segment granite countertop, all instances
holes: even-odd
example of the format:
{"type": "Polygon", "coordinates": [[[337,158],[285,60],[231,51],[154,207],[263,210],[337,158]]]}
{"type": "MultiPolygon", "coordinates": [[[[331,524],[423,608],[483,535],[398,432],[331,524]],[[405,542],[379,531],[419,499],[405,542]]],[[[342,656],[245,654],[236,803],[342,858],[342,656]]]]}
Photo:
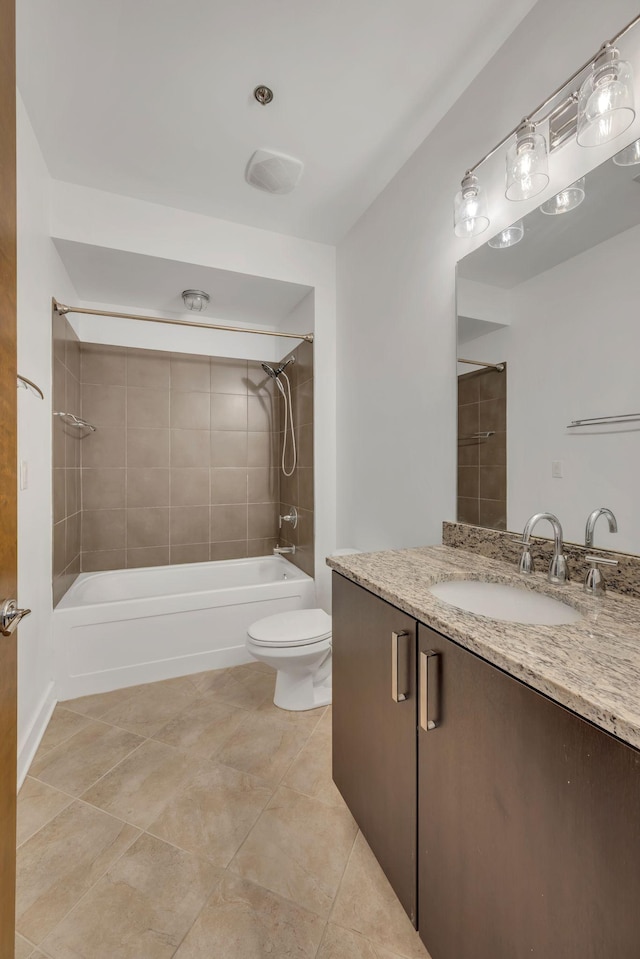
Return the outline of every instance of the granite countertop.
{"type": "Polygon", "coordinates": [[[600,601],[586,595],[579,584],[552,585],[543,572],[525,576],[507,564],[447,545],[329,557],[326,562],[331,568],[542,693],[634,747],[640,748],[640,601],[609,593],[600,601]],[[557,626],[527,625],[495,620],[453,607],[432,595],[428,588],[438,581],[472,579],[523,586],[560,599],[579,609],[584,618],[574,624],[557,626]]]}

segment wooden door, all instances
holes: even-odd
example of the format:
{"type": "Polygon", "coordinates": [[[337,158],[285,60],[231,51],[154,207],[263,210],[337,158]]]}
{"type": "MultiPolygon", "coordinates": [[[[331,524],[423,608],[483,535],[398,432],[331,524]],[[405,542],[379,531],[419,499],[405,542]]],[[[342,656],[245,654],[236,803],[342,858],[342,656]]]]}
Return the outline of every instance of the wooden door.
{"type": "Polygon", "coordinates": [[[640,943],[640,753],[598,729],[423,625],[419,626],[419,670],[426,650],[438,654],[429,661],[431,689],[438,701],[429,704],[429,719],[439,725],[428,731],[418,727],[419,809],[418,817],[419,853],[418,869],[420,934],[433,959],[638,959],[640,943]]]}
{"type": "MultiPolygon", "coordinates": [[[[16,241],[15,98],[15,0],[0,0],[0,344],[0,601],[16,597],[16,325],[16,241]]],[[[16,634],[9,637],[0,636],[0,958],[10,959],[14,956],[16,759],[16,634]]]]}
{"type": "Polygon", "coordinates": [[[333,574],[333,778],[403,906],[416,926],[416,685],[415,680],[416,624],[410,617],[341,576],[333,574]],[[396,661],[392,657],[394,632],[398,635],[396,661]],[[397,669],[397,684],[392,680],[397,669]]]}

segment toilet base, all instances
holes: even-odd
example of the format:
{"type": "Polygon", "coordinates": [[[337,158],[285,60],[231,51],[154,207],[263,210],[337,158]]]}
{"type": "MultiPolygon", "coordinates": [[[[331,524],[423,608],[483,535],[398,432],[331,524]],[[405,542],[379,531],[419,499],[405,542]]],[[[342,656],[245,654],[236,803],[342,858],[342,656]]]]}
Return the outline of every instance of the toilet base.
{"type": "Polygon", "coordinates": [[[331,675],[319,682],[313,680],[318,678],[308,673],[304,674],[288,671],[278,670],[273,703],[280,708],[293,711],[304,711],[330,705],[332,700],[332,690],[331,675]]]}

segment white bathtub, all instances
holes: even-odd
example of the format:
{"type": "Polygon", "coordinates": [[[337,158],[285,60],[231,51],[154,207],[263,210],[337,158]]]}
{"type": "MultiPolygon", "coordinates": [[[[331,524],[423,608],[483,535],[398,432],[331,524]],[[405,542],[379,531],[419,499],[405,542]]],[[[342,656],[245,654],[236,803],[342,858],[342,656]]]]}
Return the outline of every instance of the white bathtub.
{"type": "Polygon", "coordinates": [[[58,665],[57,696],[61,700],[243,663],[251,660],[245,649],[246,630],[253,621],[265,616],[294,609],[311,608],[315,605],[315,581],[281,557],[271,556],[248,559],[80,574],[54,611],[53,637],[58,665]]]}

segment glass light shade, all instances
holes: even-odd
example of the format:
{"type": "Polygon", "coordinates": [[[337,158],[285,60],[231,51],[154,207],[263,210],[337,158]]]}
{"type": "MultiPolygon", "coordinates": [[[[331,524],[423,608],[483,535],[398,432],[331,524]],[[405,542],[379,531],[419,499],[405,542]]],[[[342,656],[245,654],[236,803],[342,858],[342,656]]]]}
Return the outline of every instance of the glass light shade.
{"type": "Polygon", "coordinates": [[[545,137],[536,133],[533,125],[525,120],[517,132],[515,140],[507,151],[506,162],[506,186],[505,195],[509,200],[517,201],[531,198],[543,191],[549,182],[547,149],[545,137]]]}
{"type": "Polygon", "coordinates": [[[515,245],[523,239],[524,229],[522,221],[518,221],[488,240],[488,245],[495,249],[504,249],[515,245]]]}
{"type": "Polygon", "coordinates": [[[469,238],[479,235],[487,229],[490,223],[486,195],[478,183],[478,178],[473,174],[467,173],[462,181],[460,190],[456,195],[454,201],[454,228],[456,236],[463,238],[469,238]]]}
{"type": "Polygon", "coordinates": [[[613,161],[616,165],[623,166],[632,166],[640,163],[640,139],[636,140],[626,147],[613,157],[613,161]]]}
{"type": "Polygon", "coordinates": [[[210,298],[208,294],[199,290],[185,290],[182,294],[183,302],[189,311],[200,312],[207,308],[210,298]]]}
{"type": "Polygon", "coordinates": [[[579,206],[585,198],[585,178],[583,177],[574,183],[558,193],[558,194],[541,204],[540,209],[541,212],[548,215],[560,215],[569,212],[579,206]]]}
{"type": "Polygon", "coordinates": [[[595,60],[592,71],[582,84],[578,97],[577,140],[578,144],[585,147],[601,145],[622,134],[631,124],[635,117],[633,82],[631,65],[627,62],[619,59],[618,51],[607,45],[595,60]]]}

